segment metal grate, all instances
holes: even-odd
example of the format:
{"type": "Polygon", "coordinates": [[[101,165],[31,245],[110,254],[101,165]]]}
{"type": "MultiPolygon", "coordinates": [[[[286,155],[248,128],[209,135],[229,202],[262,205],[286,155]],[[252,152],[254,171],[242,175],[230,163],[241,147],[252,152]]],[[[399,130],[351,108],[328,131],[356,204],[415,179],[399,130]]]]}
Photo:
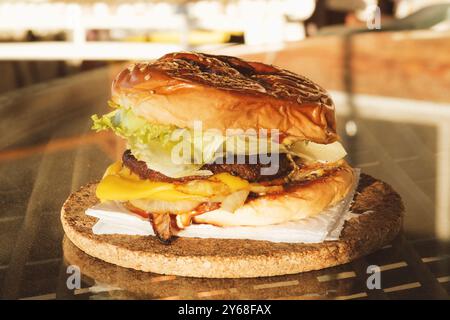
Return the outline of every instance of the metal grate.
{"type": "MultiPolygon", "coordinates": [[[[29,295],[23,296],[22,299],[55,299],[59,298],[84,299],[102,299],[109,298],[132,299],[334,299],[338,300],[357,299],[449,299],[450,281],[450,255],[435,249],[442,245],[434,239],[427,239],[410,242],[400,236],[394,242],[375,253],[346,265],[301,274],[251,279],[198,279],[145,273],[114,266],[88,256],[71,244],[66,255],[67,261],[61,265],[60,275],[54,274],[46,283],[58,283],[59,290],[54,293],[49,285],[47,293],[44,287],[39,288],[44,291],[29,295]],[[82,288],[69,291],[65,286],[66,276],[65,265],[73,263],[79,266],[82,272],[82,288]],[[366,283],[369,274],[365,271],[370,264],[380,266],[381,289],[368,290],[366,283]]],[[[60,267],[60,261],[50,260],[35,264],[29,264],[30,268],[42,267],[42,271],[60,267]]],[[[39,287],[40,281],[35,281],[33,287],[39,287]]]]}

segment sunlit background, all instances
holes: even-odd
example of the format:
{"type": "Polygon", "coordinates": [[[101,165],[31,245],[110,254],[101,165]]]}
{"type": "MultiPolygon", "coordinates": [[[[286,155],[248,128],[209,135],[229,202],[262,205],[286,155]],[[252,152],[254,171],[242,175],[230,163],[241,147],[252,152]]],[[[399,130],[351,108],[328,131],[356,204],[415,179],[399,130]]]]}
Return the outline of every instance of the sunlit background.
{"type": "MultiPolygon", "coordinates": [[[[59,211],[66,196],[84,184],[99,178],[106,167],[123,151],[121,143],[113,135],[92,133],[89,115],[107,112],[111,81],[120,69],[130,61],[151,60],[171,51],[189,50],[232,55],[276,65],[309,77],[331,92],[336,105],[339,134],[348,152],[348,162],[367,173],[392,185],[402,197],[406,207],[402,242],[383,249],[371,262],[383,260],[389,270],[401,272],[382,278],[392,282],[389,297],[448,297],[449,288],[450,224],[450,1],[425,0],[257,0],[177,1],[6,1],[0,0],[0,208],[0,296],[9,298],[28,297],[52,298],[65,296],[64,288],[55,288],[58,273],[63,278],[61,242],[63,234],[59,220],[59,211]]],[[[247,297],[266,298],[287,295],[286,291],[271,289],[247,297]]],[[[370,292],[360,292],[353,288],[344,294],[356,297],[371,296],[370,292]]],[[[195,287],[182,293],[198,299],[195,287]]],[[[78,293],[89,296],[91,292],[87,289],[78,293]]]]}
{"type": "Polygon", "coordinates": [[[449,30],[448,9],[429,7],[435,3],[444,3],[449,1],[425,0],[268,0],[160,1],[128,1],[124,0],[94,1],[50,1],[46,0],[10,1],[0,0],[0,72],[4,75],[0,81],[0,93],[33,83],[104,65],[109,61],[134,60],[147,60],[156,58],[167,52],[181,50],[216,51],[226,47],[244,45],[244,52],[273,50],[288,42],[296,42],[323,34],[342,34],[345,30],[376,27],[375,21],[382,22],[384,30],[405,30],[416,29],[449,30]],[[416,14],[412,19],[407,17],[416,14]]]}

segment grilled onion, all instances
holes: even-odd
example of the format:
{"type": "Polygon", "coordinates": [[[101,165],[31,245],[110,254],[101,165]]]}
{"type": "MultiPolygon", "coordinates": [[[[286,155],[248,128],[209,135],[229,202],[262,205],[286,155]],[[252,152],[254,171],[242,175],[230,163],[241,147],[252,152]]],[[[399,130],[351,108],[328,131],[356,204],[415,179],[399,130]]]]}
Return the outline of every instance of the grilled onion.
{"type": "Polygon", "coordinates": [[[257,194],[261,194],[278,193],[283,191],[283,186],[281,185],[275,185],[267,186],[260,184],[251,184],[250,187],[250,191],[257,194]]]}
{"type": "Polygon", "coordinates": [[[185,213],[190,211],[196,208],[201,202],[188,200],[172,201],[148,200],[130,200],[129,202],[135,207],[139,208],[146,212],[159,213],[170,213],[174,214],[185,213]]]}
{"type": "Polygon", "coordinates": [[[222,201],[221,208],[226,211],[233,212],[244,204],[248,196],[249,192],[248,190],[240,190],[242,191],[237,191],[229,195],[222,201]]]}
{"type": "Polygon", "coordinates": [[[194,180],[189,182],[178,185],[175,187],[177,191],[183,192],[187,194],[200,196],[201,197],[210,197],[223,195],[229,193],[229,188],[224,184],[220,182],[212,181],[198,180],[194,180]]]}

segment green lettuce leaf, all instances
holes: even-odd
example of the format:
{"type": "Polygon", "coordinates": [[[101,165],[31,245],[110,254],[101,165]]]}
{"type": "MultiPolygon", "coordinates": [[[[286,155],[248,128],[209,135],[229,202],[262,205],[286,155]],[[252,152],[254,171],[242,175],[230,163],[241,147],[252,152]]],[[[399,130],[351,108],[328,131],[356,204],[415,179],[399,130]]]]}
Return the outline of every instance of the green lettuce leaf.
{"type": "Polygon", "coordinates": [[[94,115],[91,118],[93,122],[92,129],[97,131],[97,132],[105,130],[112,130],[114,133],[123,138],[128,139],[132,138],[144,144],[150,141],[157,140],[164,144],[169,142],[171,134],[176,127],[167,125],[151,124],[141,117],[135,115],[131,110],[121,109],[117,109],[101,117],[94,115]]]}

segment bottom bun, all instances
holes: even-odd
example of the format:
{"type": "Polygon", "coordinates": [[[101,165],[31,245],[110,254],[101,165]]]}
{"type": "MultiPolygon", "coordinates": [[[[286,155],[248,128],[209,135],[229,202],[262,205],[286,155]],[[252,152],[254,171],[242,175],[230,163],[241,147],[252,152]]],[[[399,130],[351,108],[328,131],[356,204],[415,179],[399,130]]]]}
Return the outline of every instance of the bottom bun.
{"type": "Polygon", "coordinates": [[[99,202],[95,195],[96,184],[89,184],[71,195],[64,204],[61,213],[61,221],[67,237],[81,250],[92,256],[113,264],[142,271],[173,275],[214,278],[236,278],[270,276],[289,274],[321,269],[346,263],[372,252],[393,240],[401,228],[403,207],[400,197],[389,185],[362,174],[351,211],[357,214],[345,223],[339,240],[312,244],[275,243],[266,241],[223,239],[178,238],[170,245],[161,244],[157,238],[152,236],[106,235],[94,235],[91,230],[97,219],[86,215],[85,210],[99,202]]]}
{"type": "Polygon", "coordinates": [[[353,187],[355,182],[355,172],[347,165],[343,165],[325,176],[290,186],[288,190],[279,194],[267,195],[253,199],[242,206],[232,213],[231,212],[219,209],[201,214],[193,218],[196,223],[210,224],[220,226],[257,226],[277,224],[303,219],[317,214],[334,205],[343,199],[353,187]]]}

